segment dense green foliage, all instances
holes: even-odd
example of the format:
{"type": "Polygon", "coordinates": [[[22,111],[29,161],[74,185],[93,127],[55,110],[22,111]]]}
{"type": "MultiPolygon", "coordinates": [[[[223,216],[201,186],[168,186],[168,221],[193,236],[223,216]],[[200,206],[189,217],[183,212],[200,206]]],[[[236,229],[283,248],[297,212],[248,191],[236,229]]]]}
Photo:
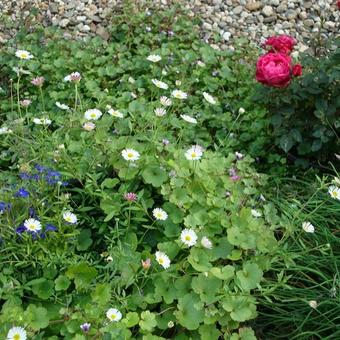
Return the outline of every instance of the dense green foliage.
{"type": "MultiPolygon", "coordinates": [[[[3,48],[0,57],[1,72],[0,115],[0,210],[1,250],[0,298],[1,302],[0,337],[4,339],[14,326],[25,328],[30,339],[212,339],[251,340],[278,334],[276,327],[268,331],[269,316],[288,312],[279,308],[270,310],[265,301],[283,301],[287,286],[305,280],[295,272],[306,265],[293,259],[308,247],[316,248],[301,237],[301,216],[273,199],[271,175],[259,174],[259,169],[270,169],[270,174],[285,173],[284,161],[274,148],[270,120],[263,104],[254,104],[254,65],[257,52],[242,40],[235,42],[236,51],[218,51],[199,39],[195,24],[174,7],[162,13],[133,12],[129,6],[114,22],[109,42],[97,37],[83,41],[71,41],[51,29],[19,34],[3,48]],[[28,50],[33,59],[17,58],[18,50],[28,50]]],[[[284,328],[294,336],[306,333],[305,327],[285,323],[284,328]]],[[[322,330],[312,327],[314,332],[326,337],[330,328],[322,330]]],[[[335,195],[332,199],[334,210],[340,209],[335,195]]],[[[314,223],[313,212],[302,211],[314,223]]],[[[296,312],[306,309],[305,299],[296,312]]],[[[323,196],[327,194],[327,187],[322,184],[323,196]]],[[[304,286],[315,287],[309,280],[304,286]]]]}

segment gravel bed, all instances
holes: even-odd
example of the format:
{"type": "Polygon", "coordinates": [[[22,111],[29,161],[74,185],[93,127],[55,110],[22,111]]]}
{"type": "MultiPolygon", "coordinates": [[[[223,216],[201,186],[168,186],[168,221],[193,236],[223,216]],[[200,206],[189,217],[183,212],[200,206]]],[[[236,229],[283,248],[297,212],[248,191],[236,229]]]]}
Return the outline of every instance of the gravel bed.
{"type": "MultiPolygon", "coordinates": [[[[276,34],[288,34],[294,36],[298,42],[298,46],[301,51],[306,50],[310,39],[321,29],[321,36],[326,39],[332,36],[339,35],[340,10],[337,9],[336,0],[220,0],[135,0],[135,4],[139,6],[149,6],[149,11],[154,7],[167,7],[171,3],[177,2],[187,9],[190,16],[199,15],[202,19],[201,30],[203,39],[210,42],[213,35],[217,33],[221,38],[218,44],[220,48],[229,48],[233,39],[237,37],[245,36],[254,41],[259,42],[269,36],[276,34]]],[[[20,0],[16,1],[10,0],[0,0],[0,43],[4,43],[16,30],[18,25],[24,21],[27,25],[31,25],[38,21],[45,26],[53,25],[65,29],[65,36],[83,37],[89,35],[98,35],[105,39],[109,39],[108,27],[111,19],[121,8],[123,0],[20,0]],[[32,20],[32,13],[37,13],[32,20]]]]}

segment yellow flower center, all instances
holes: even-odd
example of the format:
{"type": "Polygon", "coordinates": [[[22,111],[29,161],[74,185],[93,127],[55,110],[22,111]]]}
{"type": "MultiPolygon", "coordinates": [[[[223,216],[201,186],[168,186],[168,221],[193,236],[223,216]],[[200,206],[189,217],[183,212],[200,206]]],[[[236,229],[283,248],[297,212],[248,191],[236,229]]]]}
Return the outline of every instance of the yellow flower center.
{"type": "Polygon", "coordinates": [[[20,334],[16,333],[18,334],[16,334],[13,336],[13,340],[20,340],[21,338],[20,334]]]}
{"type": "Polygon", "coordinates": [[[24,60],[25,59],[28,57],[28,54],[24,52],[21,54],[21,56],[24,60]]]}
{"type": "Polygon", "coordinates": [[[111,317],[110,315],[111,320],[115,320],[116,318],[116,314],[111,314],[111,317]]]}
{"type": "Polygon", "coordinates": [[[91,113],[90,117],[91,115],[91,118],[96,118],[96,114],[95,113],[91,113]]]}
{"type": "Polygon", "coordinates": [[[161,257],[159,260],[160,265],[161,264],[165,263],[164,262],[164,261],[161,257]]]}
{"type": "Polygon", "coordinates": [[[33,224],[29,224],[28,227],[28,229],[33,230],[35,230],[35,225],[33,224]]]}
{"type": "Polygon", "coordinates": [[[194,152],[192,152],[191,155],[192,158],[196,158],[197,156],[198,155],[194,152]]]}
{"type": "Polygon", "coordinates": [[[337,191],[332,191],[331,195],[334,197],[337,197],[338,195],[337,191]]]}
{"type": "Polygon", "coordinates": [[[128,153],[127,156],[128,158],[132,158],[134,156],[133,153],[128,153]]]}
{"type": "Polygon", "coordinates": [[[192,238],[188,235],[186,235],[185,238],[186,241],[190,241],[191,239],[192,238]]]}

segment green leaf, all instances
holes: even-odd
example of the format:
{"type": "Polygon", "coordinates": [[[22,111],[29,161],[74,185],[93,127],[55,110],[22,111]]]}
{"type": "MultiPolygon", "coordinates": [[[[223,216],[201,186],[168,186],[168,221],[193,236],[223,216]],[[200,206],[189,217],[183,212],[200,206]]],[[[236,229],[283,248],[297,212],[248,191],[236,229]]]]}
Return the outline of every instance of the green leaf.
{"type": "Polygon", "coordinates": [[[263,275],[262,271],[257,264],[253,263],[248,263],[243,265],[243,270],[237,272],[236,274],[238,281],[237,281],[244,290],[248,290],[248,291],[257,287],[261,280],[263,275]]]}
{"type": "Polygon", "coordinates": [[[280,138],[279,143],[280,147],[287,153],[293,146],[295,144],[291,135],[284,135],[280,138]]]}
{"type": "Polygon", "coordinates": [[[256,307],[254,303],[255,299],[253,297],[244,295],[245,296],[239,296],[231,295],[225,297],[222,301],[222,305],[223,309],[230,313],[230,317],[235,321],[242,322],[252,319],[256,317],[256,307]]]}
{"type": "Polygon", "coordinates": [[[71,281],[66,276],[62,275],[61,275],[56,278],[54,282],[55,282],[55,289],[56,291],[67,290],[70,285],[71,281]]]}
{"type": "Polygon", "coordinates": [[[168,177],[167,173],[158,166],[147,166],[142,172],[142,176],[145,182],[149,184],[151,184],[155,187],[160,187],[168,178],[168,177]]]}
{"type": "Polygon", "coordinates": [[[216,277],[222,280],[229,280],[232,278],[233,278],[235,270],[233,266],[229,265],[222,267],[214,267],[210,269],[210,272],[216,277]]]}
{"type": "Polygon", "coordinates": [[[111,295],[111,288],[110,284],[106,283],[102,283],[104,284],[98,284],[95,289],[95,290],[92,294],[92,298],[94,302],[100,305],[104,305],[108,303],[110,301],[111,295]]]}
{"type": "Polygon", "coordinates": [[[94,268],[89,266],[85,263],[84,262],[69,267],[66,273],[66,276],[70,279],[74,279],[75,285],[76,285],[76,289],[83,289],[89,286],[91,282],[97,275],[97,270],[94,268]]]}
{"type": "Polygon", "coordinates": [[[114,179],[109,178],[105,179],[101,184],[101,188],[103,189],[104,188],[109,188],[111,189],[115,187],[120,181],[118,178],[112,178],[114,179]]]}
{"type": "Polygon", "coordinates": [[[134,312],[128,312],[125,317],[122,321],[125,325],[129,328],[133,327],[139,323],[139,317],[138,313],[134,312]]]}
{"type": "Polygon", "coordinates": [[[199,327],[199,330],[198,330],[201,337],[199,338],[202,340],[210,340],[219,339],[221,335],[221,332],[216,328],[215,324],[204,324],[199,327]]]}
{"type": "Polygon", "coordinates": [[[177,308],[178,306],[178,311],[173,312],[181,325],[189,330],[193,330],[197,329],[200,325],[204,318],[204,311],[203,306],[198,295],[191,293],[179,298],[177,308]]]}
{"type": "Polygon", "coordinates": [[[143,311],[141,314],[141,319],[139,323],[140,326],[143,331],[145,331],[152,332],[155,327],[156,327],[157,323],[155,314],[150,312],[151,311],[143,311]]]}
{"type": "Polygon", "coordinates": [[[53,293],[54,289],[54,285],[53,281],[44,279],[45,280],[39,283],[32,285],[32,290],[35,295],[42,299],[48,299],[53,293]]]}
{"type": "Polygon", "coordinates": [[[215,297],[217,296],[219,292],[222,287],[222,281],[216,277],[212,276],[207,276],[203,274],[199,274],[199,275],[193,278],[192,281],[192,288],[194,292],[200,295],[200,300],[208,304],[214,303],[218,298],[215,297]]]}
{"type": "Polygon", "coordinates": [[[77,246],[77,250],[81,251],[86,250],[90,247],[93,242],[91,238],[91,233],[90,229],[82,229],[77,238],[77,242],[78,242],[77,246]]]}
{"type": "Polygon", "coordinates": [[[188,257],[188,261],[196,271],[204,272],[209,271],[212,267],[211,262],[210,264],[210,259],[209,255],[205,249],[196,248],[192,248],[190,251],[190,255],[188,257]]]}
{"type": "Polygon", "coordinates": [[[27,322],[33,330],[37,331],[44,328],[48,327],[49,323],[49,320],[46,309],[42,307],[37,307],[36,305],[30,304],[24,313],[24,318],[25,322],[27,322]]]}

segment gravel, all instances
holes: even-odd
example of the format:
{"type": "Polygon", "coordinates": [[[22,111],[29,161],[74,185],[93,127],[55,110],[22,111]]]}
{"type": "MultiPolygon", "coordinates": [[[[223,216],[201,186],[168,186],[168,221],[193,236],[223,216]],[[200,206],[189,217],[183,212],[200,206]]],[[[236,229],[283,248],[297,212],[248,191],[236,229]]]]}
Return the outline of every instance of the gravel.
{"type": "MultiPolygon", "coordinates": [[[[135,0],[135,5],[149,9],[152,1],[152,7],[165,8],[172,3],[179,3],[188,10],[190,16],[200,16],[202,20],[201,29],[203,39],[211,43],[212,36],[218,33],[221,37],[217,47],[224,49],[230,48],[234,39],[244,36],[253,41],[259,43],[269,36],[277,34],[289,34],[297,39],[299,49],[302,51],[307,49],[310,40],[320,28],[322,21],[321,36],[325,39],[339,34],[340,22],[340,12],[336,6],[336,0],[264,0],[260,1],[254,0],[189,0],[135,0]]],[[[0,0],[0,43],[5,43],[17,29],[16,25],[23,22],[30,25],[40,22],[44,26],[57,26],[65,30],[65,36],[79,38],[89,35],[98,35],[105,39],[109,38],[108,28],[111,20],[120,10],[124,0],[22,0],[0,0]],[[34,11],[38,14],[31,16],[34,11]]]]}

